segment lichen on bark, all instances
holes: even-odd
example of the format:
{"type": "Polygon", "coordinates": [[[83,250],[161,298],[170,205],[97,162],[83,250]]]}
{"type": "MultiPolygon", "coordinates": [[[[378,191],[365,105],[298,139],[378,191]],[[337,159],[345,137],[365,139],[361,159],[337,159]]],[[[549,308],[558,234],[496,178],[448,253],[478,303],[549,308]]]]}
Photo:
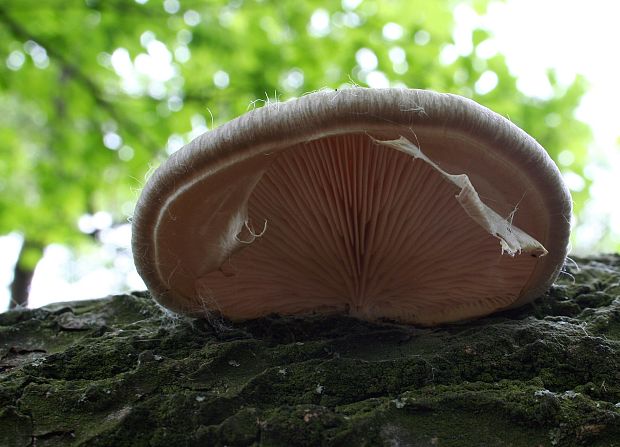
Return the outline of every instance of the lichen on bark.
{"type": "Polygon", "coordinates": [[[548,293],[532,304],[475,321],[424,329],[387,323],[375,324],[337,316],[271,317],[240,323],[174,318],[159,309],[145,292],[93,301],[57,304],[36,310],[14,310],[0,315],[0,446],[30,446],[82,445],[97,446],[309,445],[516,446],[620,445],[620,255],[575,260],[548,293]]]}

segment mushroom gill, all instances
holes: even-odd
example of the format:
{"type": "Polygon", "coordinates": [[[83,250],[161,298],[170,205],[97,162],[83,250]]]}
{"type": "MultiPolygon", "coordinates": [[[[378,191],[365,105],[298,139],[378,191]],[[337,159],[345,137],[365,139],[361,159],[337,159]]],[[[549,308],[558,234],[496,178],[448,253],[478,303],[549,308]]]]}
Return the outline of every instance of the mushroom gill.
{"type": "Polygon", "coordinates": [[[237,321],[271,314],[344,313],[368,320],[384,319],[427,325],[477,317],[534,299],[554,281],[566,253],[570,199],[557,170],[542,148],[520,129],[485,108],[463,98],[423,91],[355,89],[341,92],[322,92],[253,112],[200,137],[168,160],[150,179],[140,199],[134,217],[133,242],[136,265],[156,300],[173,311],[198,316],[216,312],[237,321]]]}

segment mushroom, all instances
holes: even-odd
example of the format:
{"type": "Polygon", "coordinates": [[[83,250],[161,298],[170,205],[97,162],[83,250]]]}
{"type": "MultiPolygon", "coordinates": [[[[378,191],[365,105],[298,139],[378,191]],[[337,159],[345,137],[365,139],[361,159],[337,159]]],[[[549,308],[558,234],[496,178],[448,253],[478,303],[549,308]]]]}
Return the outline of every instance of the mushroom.
{"type": "Polygon", "coordinates": [[[481,105],[459,96],[412,89],[354,89],[322,91],[282,103],[272,104],[252,111],[198,137],[163,163],[148,180],[138,201],[133,220],[133,252],[137,268],[156,301],[174,312],[198,317],[216,313],[237,321],[273,314],[342,313],[368,320],[387,319],[410,324],[431,325],[478,317],[532,301],[543,293],[557,277],[567,253],[572,200],[555,164],[536,141],[512,123],[481,105]]]}

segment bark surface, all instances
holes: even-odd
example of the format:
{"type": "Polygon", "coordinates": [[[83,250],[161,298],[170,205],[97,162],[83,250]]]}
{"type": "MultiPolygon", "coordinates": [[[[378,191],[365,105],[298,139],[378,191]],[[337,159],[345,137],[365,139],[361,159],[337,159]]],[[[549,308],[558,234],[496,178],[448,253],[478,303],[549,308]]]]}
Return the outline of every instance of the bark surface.
{"type": "Polygon", "coordinates": [[[418,446],[620,446],[620,256],[612,255],[578,260],[569,266],[549,292],[531,305],[474,321],[428,329],[386,323],[374,324],[343,317],[267,318],[240,323],[172,318],[155,305],[146,293],[116,296],[93,301],[57,304],[39,309],[13,310],[0,315],[0,445],[5,446],[212,446],[317,446],[321,445],[418,446]]]}

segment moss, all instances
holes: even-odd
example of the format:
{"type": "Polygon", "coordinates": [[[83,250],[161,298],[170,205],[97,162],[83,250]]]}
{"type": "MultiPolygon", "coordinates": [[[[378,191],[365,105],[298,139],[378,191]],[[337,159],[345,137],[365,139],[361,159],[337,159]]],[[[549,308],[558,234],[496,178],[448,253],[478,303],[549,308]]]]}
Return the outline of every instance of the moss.
{"type": "Polygon", "coordinates": [[[6,406],[0,410],[0,445],[11,447],[29,446],[31,441],[32,427],[31,419],[26,415],[19,411],[19,409],[13,406],[6,406]]]}
{"type": "Polygon", "coordinates": [[[236,446],[251,446],[259,437],[261,424],[264,424],[261,413],[255,408],[243,408],[236,413],[222,421],[219,425],[202,425],[196,430],[195,439],[197,443],[202,443],[202,445],[219,446],[233,445],[236,446]]]}
{"type": "Polygon", "coordinates": [[[386,323],[370,323],[339,316],[270,317],[238,324],[222,321],[216,326],[204,321],[169,317],[146,294],[126,295],[79,303],[61,303],[44,309],[12,311],[0,317],[0,445],[178,446],[227,445],[268,446],[293,445],[542,446],[620,445],[620,256],[609,256],[579,261],[579,270],[573,267],[536,303],[479,320],[433,328],[416,328],[386,323]]]}

